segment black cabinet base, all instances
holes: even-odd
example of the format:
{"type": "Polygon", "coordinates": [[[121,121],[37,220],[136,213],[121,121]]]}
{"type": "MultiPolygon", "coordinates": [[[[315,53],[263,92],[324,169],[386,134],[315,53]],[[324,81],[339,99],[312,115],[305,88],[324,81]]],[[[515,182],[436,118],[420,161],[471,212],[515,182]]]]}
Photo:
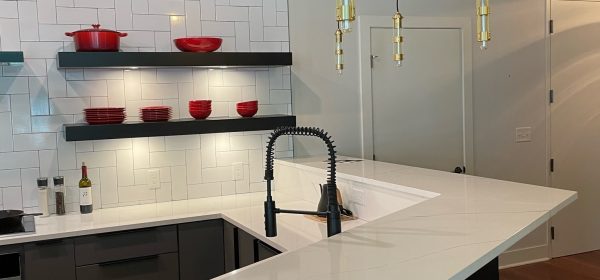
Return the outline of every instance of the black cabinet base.
{"type": "Polygon", "coordinates": [[[469,277],[468,276],[467,280],[499,280],[499,262],[498,258],[494,259],[479,270],[469,277]]]}

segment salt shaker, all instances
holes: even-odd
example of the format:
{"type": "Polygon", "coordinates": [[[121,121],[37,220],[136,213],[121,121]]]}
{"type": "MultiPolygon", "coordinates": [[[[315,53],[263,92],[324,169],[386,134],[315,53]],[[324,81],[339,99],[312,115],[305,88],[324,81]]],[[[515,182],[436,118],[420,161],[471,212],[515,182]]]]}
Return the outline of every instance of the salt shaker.
{"type": "Polygon", "coordinates": [[[49,207],[48,198],[49,200],[48,191],[48,178],[44,177],[41,177],[37,179],[38,192],[38,205],[43,217],[45,217],[49,216],[50,212],[49,211],[49,207]]]}
{"type": "Polygon", "coordinates": [[[56,214],[58,215],[62,215],[66,214],[65,202],[65,198],[66,188],[64,185],[64,177],[62,176],[57,176],[53,178],[54,188],[56,203],[56,214]]]}

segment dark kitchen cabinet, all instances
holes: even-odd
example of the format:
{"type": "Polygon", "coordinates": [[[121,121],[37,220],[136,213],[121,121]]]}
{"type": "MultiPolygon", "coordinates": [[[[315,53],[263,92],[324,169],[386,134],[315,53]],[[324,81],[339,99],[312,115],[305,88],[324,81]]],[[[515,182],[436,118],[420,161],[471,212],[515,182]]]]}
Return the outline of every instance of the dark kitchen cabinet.
{"type": "Polygon", "coordinates": [[[178,251],[177,226],[168,226],[120,232],[115,232],[75,238],[75,257],[77,266],[87,265],[120,260],[170,253],[178,251]]]}
{"type": "Polygon", "coordinates": [[[262,242],[247,232],[222,219],[196,222],[92,235],[0,247],[0,278],[7,275],[18,277],[20,274],[24,280],[48,279],[75,280],[126,280],[179,279],[183,280],[210,279],[279,254],[277,250],[262,242]]]}
{"type": "Polygon", "coordinates": [[[49,275],[51,279],[72,280],[76,280],[75,265],[75,260],[73,240],[67,239],[61,239],[24,244],[23,258],[24,270],[24,279],[30,280],[43,279],[49,279],[49,275]]]}
{"type": "MultiPolygon", "coordinates": [[[[160,255],[148,256],[124,260],[114,261],[77,267],[77,279],[90,280],[153,280],[178,279],[179,275],[178,266],[178,253],[170,253],[160,255]]],[[[56,280],[61,278],[52,278],[56,280]]]]}
{"type": "Polygon", "coordinates": [[[210,279],[216,277],[225,273],[225,258],[224,241],[223,220],[211,220],[207,221],[199,222],[178,225],[180,280],[193,280],[210,279]]]}

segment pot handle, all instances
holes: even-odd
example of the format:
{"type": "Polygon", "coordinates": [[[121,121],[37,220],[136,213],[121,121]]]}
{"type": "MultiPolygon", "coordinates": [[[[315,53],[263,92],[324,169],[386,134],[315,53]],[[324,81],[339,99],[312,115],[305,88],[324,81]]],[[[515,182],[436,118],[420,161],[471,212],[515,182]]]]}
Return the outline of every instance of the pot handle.
{"type": "Polygon", "coordinates": [[[65,35],[71,37],[72,37],[76,34],[73,32],[66,32],[65,35]]]}
{"type": "Polygon", "coordinates": [[[119,33],[119,37],[124,37],[128,36],[128,33],[119,33]]]}

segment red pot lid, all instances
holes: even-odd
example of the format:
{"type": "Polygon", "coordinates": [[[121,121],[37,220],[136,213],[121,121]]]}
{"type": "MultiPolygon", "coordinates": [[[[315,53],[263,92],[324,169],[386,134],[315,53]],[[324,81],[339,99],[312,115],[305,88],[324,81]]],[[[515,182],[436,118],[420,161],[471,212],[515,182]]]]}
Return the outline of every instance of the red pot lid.
{"type": "Polygon", "coordinates": [[[92,28],[79,30],[78,31],[74,31],[73,33],[84,32],[105,32],[120,33],[120,32],[112,30],[100,28],[100,24],[94,24],[93,23],[92,28]]]}

